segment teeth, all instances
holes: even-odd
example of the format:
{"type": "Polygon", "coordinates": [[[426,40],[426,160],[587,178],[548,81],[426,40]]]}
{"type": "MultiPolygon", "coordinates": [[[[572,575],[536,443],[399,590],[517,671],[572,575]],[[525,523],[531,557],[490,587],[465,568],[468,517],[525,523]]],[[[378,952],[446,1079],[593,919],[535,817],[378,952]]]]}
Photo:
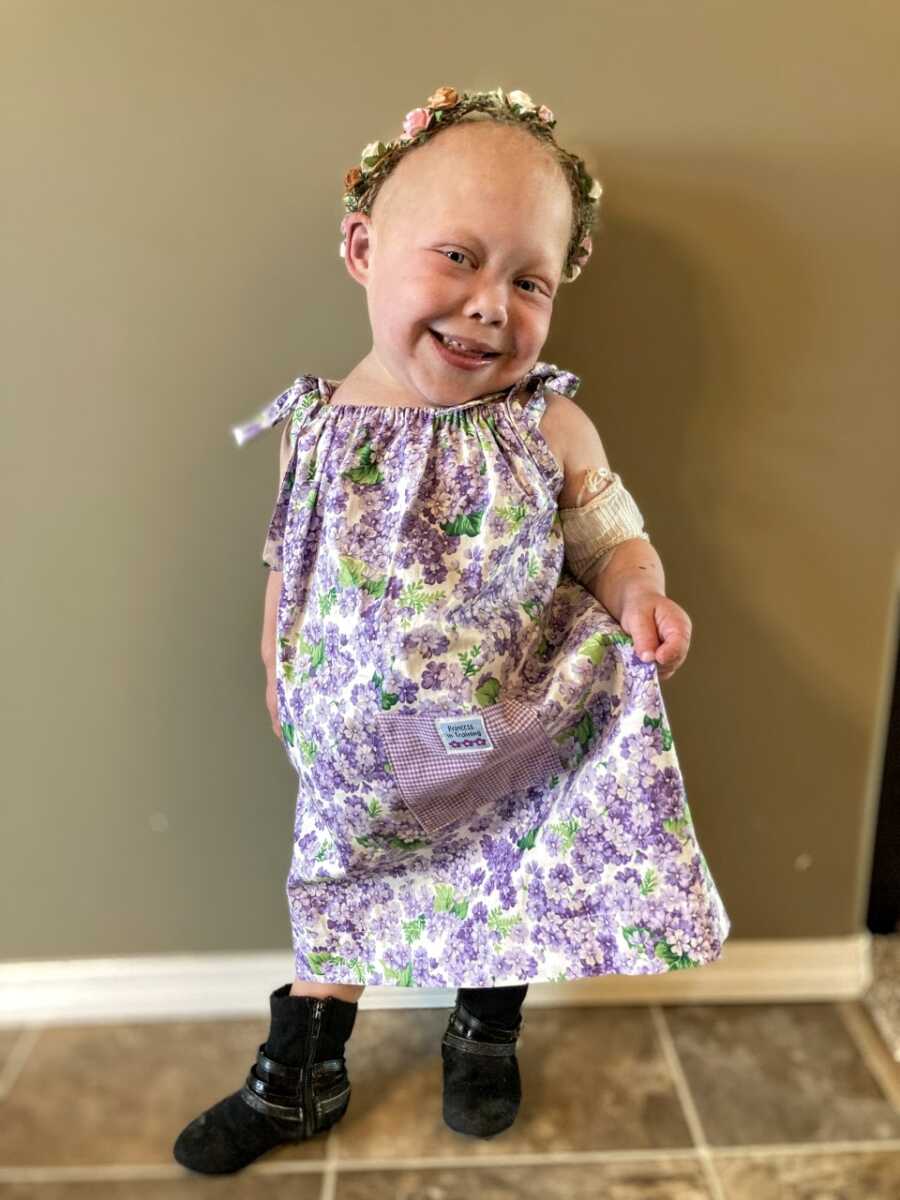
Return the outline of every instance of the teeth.
{"type": "Polygon", "coordinates": [[[469,350],[460,342],[455,339],[442,335],[442,339],[446,345],[459,350],[461,352],[475,356],[484,356],[484,352],[469,350]]]}

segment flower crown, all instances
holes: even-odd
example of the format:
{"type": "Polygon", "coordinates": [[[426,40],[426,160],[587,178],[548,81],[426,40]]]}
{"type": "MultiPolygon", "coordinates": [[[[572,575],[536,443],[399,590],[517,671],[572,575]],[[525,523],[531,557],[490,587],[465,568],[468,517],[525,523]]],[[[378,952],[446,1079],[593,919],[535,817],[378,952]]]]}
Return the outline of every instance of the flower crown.
{"type": "Polygon", "coordinates": [[[504,120],[517,120],[531,127],[541,139],[550,143],[573,167],[580,201],[577,217],[578,229],[567,254],[562,282],[574,282],[592,254],[592,240],[589,230],[597,213],[602,192],[601,184],[590,176],[582,159],[558,146],[551,132],[557,121],[553,113],[546,105],[536,105],[527,93],[517,90],[505,94],[500,87],[489,92],[459,93],[452,87],[439,87],[423,106],[407,113],[399,137],[386,143],[375,141],[363,148],[359,165],[351,167],[345,175],[343,201],[346,214],[341,222],[340,256],[346,257],[346,226],[349,214],[360,211],[368,213],[379,185],[409,148],[421,144],[441,128],[458,121],[469,112],[479,111],[501,115],[504,120]]]}

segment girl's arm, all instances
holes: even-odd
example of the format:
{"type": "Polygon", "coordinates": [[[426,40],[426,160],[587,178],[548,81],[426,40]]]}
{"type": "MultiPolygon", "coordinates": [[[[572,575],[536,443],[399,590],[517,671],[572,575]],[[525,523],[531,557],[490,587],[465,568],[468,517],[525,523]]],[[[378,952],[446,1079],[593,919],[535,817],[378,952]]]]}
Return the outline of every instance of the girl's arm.
{"type": "Polygon", "coordinates": [[[598,566],[585,582],[585,586],[609,613],[619,620],[630,592],[646,591],[665,596],[665,576],[663,564],[658,553],[651,543],[640,538],[634,538],[621,542],[608,551],[598,566]]]}
{"type": "Polygon", "coordinates": [[[269,569],[264,601],[264,611],[261,642],[260,648],[262,660],[266,667],[267,672],[274,672],[276,659],[276,625],[277,611],[282,585],[282,572],[269,569]]]}
{"type": "MultiPolygon", "coordinates": [[[[564,481],[557,500],[558,506],[569,517],[594,497],[602,495],[609,483],[611,468],[599,433],[590,417],[570,398],[548,389],[542,431],[564,472],[564,481]]],[[[606,551],[580,580],[586,588],[615,619],[619,621],[628,595],[644,591],[665,595],[665,576],[663,564],[647,534],[622,540],[606,551]]],[[[583,559],[587,552],[585,531],[563,521],[578,559],[583,559]]],[[[604,522],[596,521],[598,527],[604,522]]]]}
{"type": "Polygon", "coordinates": [[[273,732],[278,739],[283,740],[277,709],[276,654],[276,621],[278,604],[282,585],[282,572],[270,569],[265,593],[264,612],[261,642],[261,655],[266,671],[266,706],[269,713],[273,732]]]}

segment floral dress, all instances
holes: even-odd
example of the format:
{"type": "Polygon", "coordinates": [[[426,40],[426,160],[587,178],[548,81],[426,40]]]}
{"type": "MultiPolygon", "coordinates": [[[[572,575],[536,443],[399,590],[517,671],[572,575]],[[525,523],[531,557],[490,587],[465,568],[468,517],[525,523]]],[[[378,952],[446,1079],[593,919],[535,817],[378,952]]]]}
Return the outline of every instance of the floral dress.
{"type": "Polygon", "coordinates": [[[284,574],[277,616],[277,701],[284,746],[299,779],[287,892],[297,979],[411,987],[497,986],[611,974],[651,974],[703,965],[720,957],[730,924],[692,823],[655,663],[642,663],[622,627],[566,569],[557,498],[565,478],[539,428],[547,387],[573,397],[581,380],[551,364],[540,362],[510,389],[451,407],[393,407],[332,403],[336,383],[304,374],[253,419],[231,429],[238,445],[284,420],[289,459],[265,541],[263,562],[284,574]]]}

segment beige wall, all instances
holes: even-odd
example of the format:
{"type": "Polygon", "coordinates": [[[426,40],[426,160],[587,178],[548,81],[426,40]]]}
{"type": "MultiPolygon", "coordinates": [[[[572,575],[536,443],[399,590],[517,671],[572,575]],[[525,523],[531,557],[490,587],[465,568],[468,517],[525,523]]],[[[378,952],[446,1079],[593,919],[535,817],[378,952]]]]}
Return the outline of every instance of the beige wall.
{"type": "Polygon", "coordinates": [[[668,591],[693,617],[693,650],[664,692],[694,817],[738,938],[844,935],[862,928],[898,543],[898,44],[900,9],[890,2],[712,2],[320,5],[254,0],[3,0],[0,56],[8,104],[3,121],[3,366],[4,670],[8,709],[3,721],[2,959],[290,948],[283,884],[289,862],[295,776],[270,730],[258,646],[265,572],[258,557],[274,498],[278,436],[236,449],[227,430],[306,371],[339,378],[369,349],[364,297],[338,258],[341,180],[367,141],[396,135],[403,115],[438,87],[524,89],[556,111],[560,140],[590,152],[606,189],[605,236],[583,278],[563,292],[544,357],[583,376],[582,400],[640,506],[666,567],[668,591]]]}

